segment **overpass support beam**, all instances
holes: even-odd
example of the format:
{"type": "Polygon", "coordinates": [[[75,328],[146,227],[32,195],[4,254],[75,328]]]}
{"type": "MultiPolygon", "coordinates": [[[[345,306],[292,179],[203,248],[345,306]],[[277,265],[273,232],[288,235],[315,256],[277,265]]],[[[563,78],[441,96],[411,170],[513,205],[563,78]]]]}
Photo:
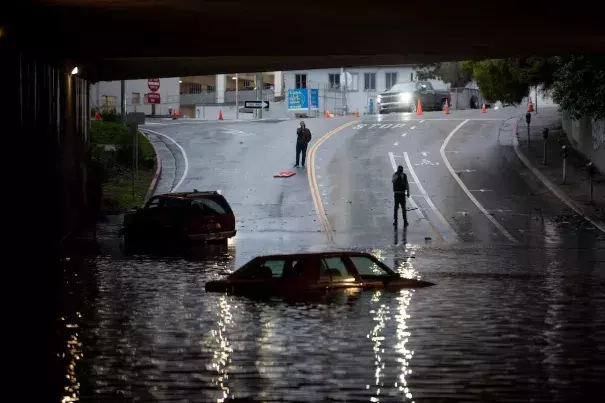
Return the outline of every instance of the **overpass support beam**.
{"type": "Polygon", "coordinates": [[[274,95],[276,96],[280,96],[284,94],[282,94],[283,88],[283,72],[281,71],[275,71],[274,74],[274,95]]]}
{"type": "Polygon", "coordinates": [[[220,74],[216,76],[216,79],[217,103],[223,103],[225,102],[226,80],[226,75],[224,74],[220,74]]]}

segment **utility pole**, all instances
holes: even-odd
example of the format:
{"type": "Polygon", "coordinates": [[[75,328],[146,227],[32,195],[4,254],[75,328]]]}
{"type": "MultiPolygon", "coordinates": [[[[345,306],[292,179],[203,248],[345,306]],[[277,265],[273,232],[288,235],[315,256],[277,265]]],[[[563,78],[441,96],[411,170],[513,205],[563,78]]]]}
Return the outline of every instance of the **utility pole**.
{"type": "MultiPolygon", "coordinates": [[[[263,74],[261,73],[257,73],[256,77],[257,85],[257,101],[262,101],[262,96],[263,78],[263,74]]],[[[258,110],[258,119],[262,118],[262,108],[261,108],[259,109],[258,110]]]]}
{"type": "Polygon", "coordinates": [[[122,124],[125,128],[126,124],[126,117],[125,98],[125,80],[121,80],[121,118],[122,124]]]}
{"type": "Polygon", "coordinates": [[[538,114],[538,87],[536,84],[535,89],[535,114],[538,114]]]}
{"type": "Polygon", "coordinates": [[[235,96],[236,114],[236,120],[239,120],[239,112],[238,93],[239,82],[238,79],[238,73],[236,73],[235,78],[235,96]]]}

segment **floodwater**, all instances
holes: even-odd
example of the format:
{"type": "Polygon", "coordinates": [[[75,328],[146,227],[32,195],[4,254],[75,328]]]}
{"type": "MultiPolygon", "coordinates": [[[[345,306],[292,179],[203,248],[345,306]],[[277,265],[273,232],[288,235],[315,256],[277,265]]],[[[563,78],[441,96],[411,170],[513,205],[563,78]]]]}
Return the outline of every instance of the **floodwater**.
{"type": "Polygon", "coordinates": [[[605,253],[591,245],[570,249],[560,247],[535,249],[517,246],[481,246],[470,244],[443,247],[427,245],[391,246],[373,251],[388,264],[397,266],[400,271],[438,283],[432,288],[394,292],[372,291],[338,294],[320,301],[296,302],[279,300],[261,301],[203,291],[205,282],[227,274],[253,257],[260,241],[238,242],[226,248],[202,249],[172,257],[147,255],[121,256],[115,223],[100,226],[98,253],[67,262],[64,314],[60,323],[65,342],[66,401],[216,402],[229,401],[319,401],[514,402],[602,402],[605,395],[605,253]]]}

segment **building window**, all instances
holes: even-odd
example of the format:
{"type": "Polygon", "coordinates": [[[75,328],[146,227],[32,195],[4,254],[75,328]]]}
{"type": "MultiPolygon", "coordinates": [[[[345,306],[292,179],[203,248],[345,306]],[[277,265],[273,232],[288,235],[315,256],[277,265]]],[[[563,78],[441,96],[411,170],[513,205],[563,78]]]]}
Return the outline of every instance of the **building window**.
{"type": "Polygon", "coordinates": [[[251,87],[252,85],[250,80],[243,80],[243,87],[246,88],[251,87]]]}
{"type": "Polygon", "coordinates": [[[103,95],[102,98],[102,107],[105,108],[116,108],[116,98],[115,96],[111,96],[103,95]]]}
{"type": "Polygon", "coordinates": [[[133,92],[132,95],[131,99],[131,103],[134,105],[139,105],[140,103],[140,93],[137,93],[133,92]]]}
{"type": "Polygon", "coordinates": [[[391,72],[389,73],[385,73],[386,89],[386,90],[390,90],[397,82],[397,73],[395,72],[391,72]]]}
{"type": "Polygon", "coordinates": [[[307,74],[296,74],[295,76],[295,80],[296,88],[299,89],[303,88],[307,88],[307,74]]]}
{"type": "Polygon", "coordinates": [[[410,74],[410,81],[414,81],[414,74],[412,71],[410,74]]]}
{"type": "Polygon", "coordinates": [[[334,74],[330,73],[328,79],[329,77],[329,88],[332,89],[336,89],[340,88],[340,74],[334,74]]]}
{"type": "Polygon", "coordinates": [[[376,90],[376,73],[364,73],[364,91],[372,90],[376,90]]]}
{"type": "Polygon", "coordinates": [[[207,92],[211,93],[216,92],[216,86],[212,85],[207,85],[207,92]]]}

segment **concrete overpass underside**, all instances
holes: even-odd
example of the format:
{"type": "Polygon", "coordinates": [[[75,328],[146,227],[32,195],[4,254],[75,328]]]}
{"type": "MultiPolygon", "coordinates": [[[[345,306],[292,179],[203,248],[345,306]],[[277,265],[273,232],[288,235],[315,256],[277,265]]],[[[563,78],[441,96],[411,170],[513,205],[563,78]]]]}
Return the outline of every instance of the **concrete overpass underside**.
{"type": "Polygon", "coordinates": [[[505,2],[465,1],[443,4],[412,1],[381,1],[363,4],[326,2],[317,0],[295,3],[273,0],[241,1],[146,0],[35,0],[16,7],[13,20],[6,29],[15,31],[19,45],[61,60],[68,60],[82,67],[82,74],[91,81],[138,78],[197,75],[243,71],[261,71],[385,64],[402,64],[490,57],[567,54],[574,52],[603,52],[605,48],[605,26],[599,21],[601,13],[589,13],[585,8],[516,0],[505,2]]]}

